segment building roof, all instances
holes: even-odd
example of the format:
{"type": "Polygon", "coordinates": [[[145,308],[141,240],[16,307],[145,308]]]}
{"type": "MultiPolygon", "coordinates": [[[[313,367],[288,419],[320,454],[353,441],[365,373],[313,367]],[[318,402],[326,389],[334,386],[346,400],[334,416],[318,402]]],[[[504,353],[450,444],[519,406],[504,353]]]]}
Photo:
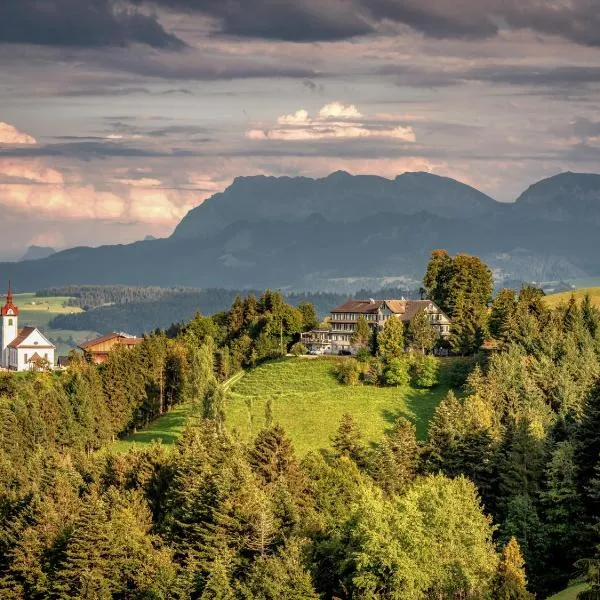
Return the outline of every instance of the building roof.
{"type": "Polygon", "coordinates": [[[424,310],[429,306],[433,306],[439,309],[432,300],[410,300],[400,299],[378,300],[370,299],[368,300],[349,300],[345,303],[333,309],[331,313],[346,313],[373,314],[386,307],[394,314],[397,314],[402,321],[409,321],[417,314],[419,310],[424,310]]]}
{"type": "Polygon", "coordinates": [[[25,327],[20,329],[17,336],[13,341],[8,344],[8,347],[16,349],[19,348],[27,348],[29,347],[33,348],[48,349],[55,349],[56,347],[46,339],[44,335],[35,327],[25,327]],[[36,330],[47,344],[40,344],[30,345],[24,344],[28,339],[36,330]]]}
{"type": "Polygon", "coordinates": [[[0,311],[2,316],[19,316],[19,309],[13,303],[13,299],[10,281],[9,283],[8,291],[5,304],[0,311]]]}
{"type": "Polygon", "coordinates": [[[120,333],[114,333],[107,334],[96,339],[83,343],[79,346],[83,351],[94,352],[93,348],[99,345],[114,339],[117,343],[128,346],[136,345],[142,342],[144,338],[139,338],[120,333]]]}

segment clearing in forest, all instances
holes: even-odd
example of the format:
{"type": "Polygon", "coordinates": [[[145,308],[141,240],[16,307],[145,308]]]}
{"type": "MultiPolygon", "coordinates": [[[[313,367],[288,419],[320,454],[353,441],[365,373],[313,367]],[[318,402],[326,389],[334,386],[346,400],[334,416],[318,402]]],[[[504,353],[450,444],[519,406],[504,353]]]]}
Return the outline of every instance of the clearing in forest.
{"type": "Polygon", "coordinates": [[[418,437],[422,439],[426,436],[427,425],[437,405],[450,388],[442,383],[431,390],[406,387],[345,386],[337,382],[332,372],[337,358],[286,358],[265,363],[247,373],[231,387],[226,414],[227,426],[245,440],[252,439],[265,424],[265,411],[267,400],[271,400],[273,422],[282,425],[293,442],[298,453],[302,455],[311,450],[330,448],[330,438],[335,433],[343,413],[348,412],[354,416],[367,442],[376,444],[398,416],[404,416],[416,424],[418,437]]]}

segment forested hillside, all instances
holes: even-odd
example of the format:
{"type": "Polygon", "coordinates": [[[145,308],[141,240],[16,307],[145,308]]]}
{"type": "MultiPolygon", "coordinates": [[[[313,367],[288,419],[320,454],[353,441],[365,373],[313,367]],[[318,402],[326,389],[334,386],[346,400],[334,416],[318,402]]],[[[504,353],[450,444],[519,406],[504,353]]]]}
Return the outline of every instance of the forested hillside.
{"type": "MultiPolygon", "coordinates": [[[[42,297],[60,295],[71,296],[70,304],[85,309],[84,314],[60,316],[52,321],[51,326],[57,329],[63,329],[106,332],[111,331],[125,331],[141,335],[159,328],[165,329],[174,324],[180,324],[189,321],[198,312],[205,314],[214,314],[227,310],[237,295],[252,294],[259,296],[259,291],[244,290],[142,287],[120,286],[66,286],[41,290],[36,294],[42,297]]],[[[343,294],[317,292],[313,293],[287,293],[285,299],[295,306],[305,302],[313,303],[320,318],[326,317],[331,309],[347,300],[347,296],[343,294]]],[[[354,295],[359,298],[378,297],[414,297],[418,292],[407,289],[387,288],[378,290],[360,290],[354,295]]]]}
{"type": "MultiPolygon", "coordinates": [[[[287,435],[266,405],[264,427],[249,441],[235,436],[226,419],[229,396],[221,383],[240,368],[250,369],[291,349],[301,354],[295,336],[316,323],[315,307],[305,303],[293,308],[276,291],[235,299],[228,311],[212,318],[199,315],[169,336],[155,333],[133,350],[118,349],[101,367],[76,359],[68,371],[54,374],[0,375],[0,598],[18,598],[326,599],[523,599],[550,596],[578,572],[598,591],[600,492],[600,314],[586,298],[550,310],[537,289],[503,290],[486,309],[492,292],[490,271],[478,259],[435,252],[423,281],[428,292],[455,320],[449,346],[455,353],[476,354],[482,340],[494,351],[477,359],[464,384],[441,400],[429,424],[427,439],[418,442],[414,423],[399,416],[375,446],[363,440],[359,419],[344,414],[328,447],[299,459],[287,435]],[[119,455],[111,452],[111,440],[134,430],[183,402],[197,407],[183,436],[171,450],[159,445],[119,455]]],[[[404,329],[393,318],[374,340],[365,339],[359,358],[342,361],[335,374],[344,385],[401,387],[409,376],[418,386],[431,386],[437,359],[422,353],[432,341],[423,323],[404,329]]]]}

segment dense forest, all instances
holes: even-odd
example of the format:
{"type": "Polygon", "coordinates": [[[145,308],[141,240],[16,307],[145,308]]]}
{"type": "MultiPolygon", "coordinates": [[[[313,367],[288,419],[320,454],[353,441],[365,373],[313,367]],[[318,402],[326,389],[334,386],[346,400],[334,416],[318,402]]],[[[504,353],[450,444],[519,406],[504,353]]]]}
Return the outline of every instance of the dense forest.
{"type": "MultiPolygon", "coordinates": [[[[188,324],[150,335],[134,350],[117,349],[101,367],[77,358],[64,374],[0,375],[0,598],[52,598],[347,599],[542,599],[579,574],[593,585],[586,598],[597,598],[600,549],[600,315],[587,298],[549,311],[538,289],[503,290],[492,299],[491,273],[478,258],[435,252],[423,282],[428,294],[451,315],[456,326],[447,345],[454,354],[475,354],[485,340],[489,353],[479,356],[461,388],[449,393],[435,411],[426,441],[416,440],[414,424],[400,417],[374,448],[362,440],[359,423],[348,413],[342,420],[328,450],[298,458],[284,430],[270,419],[254,441],[245,445],[227,428],[225,380],[237,371],[281,355],[295,344],[298,333],[315,325],[318,317],[312,304],[289,305],[278,291],[235,298],[229,310],[211,318],[198,314],[188,324]],[[182,401],[197,407],[185,433],[172,449],[159,445],[121,455],[111,451],[111,440],[143,425],[182,401]]],[[[375,339],[363,339],[366,350],[357,362],[389,369],[407,346],[422,354],[426,331],[415,326],[406,331],[388,325],[375,339]]],[[[386,380],[363,384],[396,385],[386,380]]]]}
{"type": "MultiPolygon", "coordinates": [[[[257,295],[261,292],[249,290],[242,291],[218,289],[173,288],[117,286],[66,286],[44,289],[36,293],[39,297],[56,296],[70,296],[69,304],[84,309],[85,313],[59,315],[50,323],[53,329],[106,332],[111,331],[124,331],[139,335],[160,328],[167,329],[171,324],[187,322],[199,311],[205,314],[214,314],[227,310],[237,295],[257,295]]],[[[286,294],[286,300],[295,307],[304,302],[313,303],[321,318],[328,314],[331,309],[347,300],[347,295],[321,292],[305,293],[296,292],[286,294]]],[[[387,288],[379,290],[361,290],[354,295],[358,298],[379,297],[416,297],[418,292],[394,288],[387,288]]]]}

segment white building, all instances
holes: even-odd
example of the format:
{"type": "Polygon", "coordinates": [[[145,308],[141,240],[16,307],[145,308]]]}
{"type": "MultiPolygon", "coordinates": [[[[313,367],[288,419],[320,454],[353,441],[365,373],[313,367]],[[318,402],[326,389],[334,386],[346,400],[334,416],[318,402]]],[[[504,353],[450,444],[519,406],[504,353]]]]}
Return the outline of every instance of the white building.
{"type": "Polygon", "coordinates": [[[301,339],[306,345],[311,353],[320,354],[333,354],[344,353],[355,354],[358,349],[352,342],[353,335],[356,330],[359,317],[364,317],[371,329],[377,328],[382,329],[389,318],[399,318],[406,326],[421,310],[425,313],[431,325],[440,339],[446,339],[450,335],[451,321],[447,315],[431,300],[407,300],[403,298],[399,300],[357,300],[353,299],[335,308],[331,311],[328,330],[314,330],[301,335],[301,339]]]}
{"type": "Polygon", "coordinates": [[[14,371],[45,370],[54,368],[56,347],[35,327],[26,327],[18,329],[19,309],[13,303],[12,293],[9,285],[6,303],[0,311],[0,367],[14,371]]]}

